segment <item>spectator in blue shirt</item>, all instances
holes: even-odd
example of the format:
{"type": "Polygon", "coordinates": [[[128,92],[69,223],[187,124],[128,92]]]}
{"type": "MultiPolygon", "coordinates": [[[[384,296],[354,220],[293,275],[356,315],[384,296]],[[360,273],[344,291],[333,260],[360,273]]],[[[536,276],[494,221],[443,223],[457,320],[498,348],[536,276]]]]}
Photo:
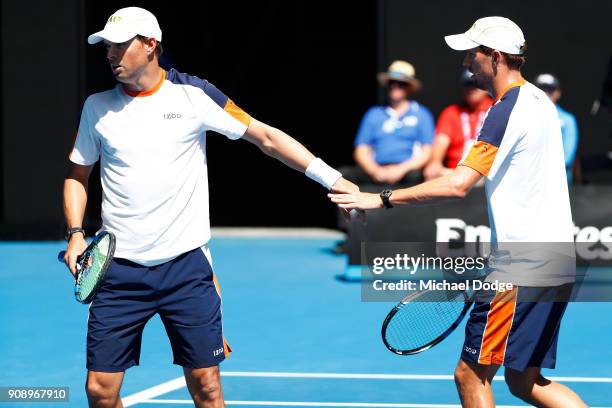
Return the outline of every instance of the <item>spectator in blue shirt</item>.
{"type": "Polygon", "coordinates": [[[421,83],[415,76],[414,66],[404,61],[395,61],[389,67],[387,72],[378,73],[378,79],[382,86],[388,86],[388,106],[375,106],[369,109],[363,118],[355,140],[354,159],[359,166],[345,175],[358,184],[370,183],[385,184],[415,184],[422,180],[422,170],[429,160],[434,133],[434,123],[433,116],[427,108],[409,97],[421,88],[421,83]]]}
{"type": "Polygon", "coordinates": [[[551,74],[544,73],[537,76],[534,82],[535,85],[542,89],[556,106],[559,116],[561,127],[567,177],[569,184],[572,184],[573,178],[571,168],[575,158],[578,144],[578,132],[577,123],[574,115],[560,107],[558,103],[561,96],[561,88],[559,80],[551,74]]]}

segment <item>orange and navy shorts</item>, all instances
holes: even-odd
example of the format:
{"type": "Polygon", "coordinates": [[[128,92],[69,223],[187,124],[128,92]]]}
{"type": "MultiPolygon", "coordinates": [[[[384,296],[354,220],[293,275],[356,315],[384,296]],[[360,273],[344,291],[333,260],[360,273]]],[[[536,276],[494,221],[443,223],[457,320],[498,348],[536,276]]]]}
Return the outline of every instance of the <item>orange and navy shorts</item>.
{"type": "Polygon", "coordinates": [[[561,320],[568,302],[560,299],[568,299],[571,288],[570,284],[554,287],[525,287],[517,286],[504,292],[486,291],[479,293],[466,325],[466,334],[461,356],[464,361],[485,365],[503,365],[514,370],[523,371],[530,367],[555,368],[557,343],[561,320]]]}

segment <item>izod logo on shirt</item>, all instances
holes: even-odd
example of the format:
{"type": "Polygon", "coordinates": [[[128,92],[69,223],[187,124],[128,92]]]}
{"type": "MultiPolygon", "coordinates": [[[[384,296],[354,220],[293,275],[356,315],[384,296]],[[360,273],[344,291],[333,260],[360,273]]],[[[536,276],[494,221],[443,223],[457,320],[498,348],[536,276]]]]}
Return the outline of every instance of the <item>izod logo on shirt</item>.
{"type": "Polygon", "coordinates": [[[166,119],[178,119],[182,118],[182,114],[178,113],[166,113],[168,114],[163,114],[163,118],[166,119]]]}

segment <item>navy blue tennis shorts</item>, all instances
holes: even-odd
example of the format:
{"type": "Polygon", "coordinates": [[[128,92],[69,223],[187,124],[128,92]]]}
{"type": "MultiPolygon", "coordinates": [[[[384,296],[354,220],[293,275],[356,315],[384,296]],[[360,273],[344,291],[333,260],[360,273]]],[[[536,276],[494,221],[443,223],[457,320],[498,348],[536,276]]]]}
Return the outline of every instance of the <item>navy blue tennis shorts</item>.
{"type": "Polygon", "coordinates": [[[561,320],[567,306],[567,301],[559,301],[559,299],[568,299],[571,288],[571,284],[555,287],[522,287],[516,286],[511,290],[503,292],[488,291],[480,293],[470,314],[466,327],[466,334],[461,356],[464,361],[486,365],[501,365],[521,372],[530,367],[555,368],[557,343],[561,320]]]}
{"type": "Polygon", "coordinates": [[[87,369],[92,371],[109,372],[120,372],[139,363],[142,335],[146,322],[157,313],[160,315],[171,344],[175,364],[190,368],[199,368],[217,365],[232,351],[224,340],[222,326],[221,299],[216,280],[209,262],[201,249],[197,248],[161,265],[147,267],[122,259],[114,259],[100,288],[89,309],[87,344],[87,369]]]}

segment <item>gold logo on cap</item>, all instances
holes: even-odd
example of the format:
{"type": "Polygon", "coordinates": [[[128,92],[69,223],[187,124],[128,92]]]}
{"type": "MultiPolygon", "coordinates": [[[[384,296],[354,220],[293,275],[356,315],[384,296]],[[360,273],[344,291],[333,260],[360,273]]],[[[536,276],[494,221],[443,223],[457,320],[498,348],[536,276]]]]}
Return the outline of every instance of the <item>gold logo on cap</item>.
{"type": "Polygon", "coordinates": [[[121,16],[113,15],[109,17],[108,22],[111,23],[117,23],[121,21],[122,19],[122,17],[121,16]]]}

